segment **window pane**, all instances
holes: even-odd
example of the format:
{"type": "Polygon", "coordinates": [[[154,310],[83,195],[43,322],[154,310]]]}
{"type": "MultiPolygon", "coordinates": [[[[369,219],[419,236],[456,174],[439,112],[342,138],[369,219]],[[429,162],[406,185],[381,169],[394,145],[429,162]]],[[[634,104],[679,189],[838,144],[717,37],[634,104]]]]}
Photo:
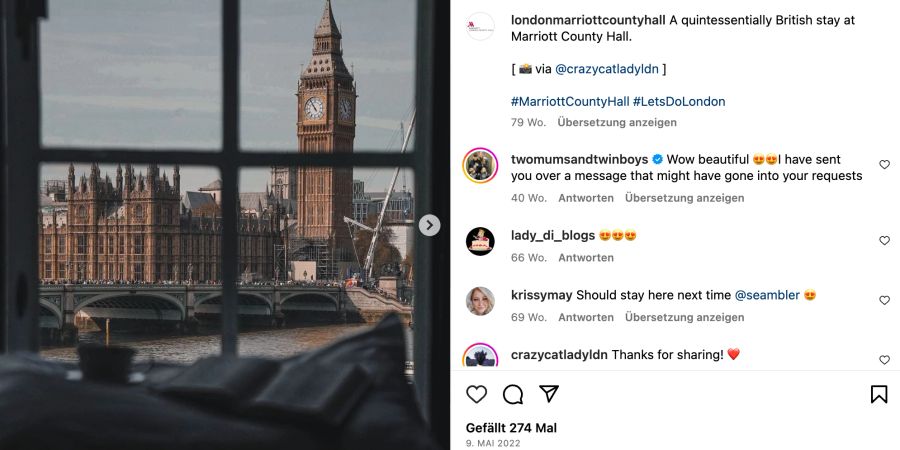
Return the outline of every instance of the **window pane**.
{"type": "MultiPolygon", "coordinates": [[[[281,357],[324,345],[341,336],[366,329],[390,312],[396,312],[407,322],[411,320],[414,282],[413,249],[418,233],[415,217],[412,170],[399,170],[380,229],[377,220],[396,169],[390,168],[368,168],[277,167],[269,169],[246,169],[241,171],[241,239],[239,243],[240,313],[243,330],[239,346],[241,354],[281,357]],[[373,229],[379,229],[375,245],[369,256],[373,229]]],[[[413,361],[411,331],[408,337],[409,360],[413,361]]]]}
{"type": "Polygon", "coordinates": [[[373,2],[368,0],[248,0],[242,2],[241,109],[241,145],[246,150],[321,152],[397,152],[403,140],[400,123],[409,123],[414,99],[415,33],[415,0],[394,0],[373,2]]]}
{"type": "Polygon", "coordinates": [[[48,146],[120,146],[150,148],[169,148],[214,149],[221,146],[221,13],[219,0],[195,0],[183,2],[164,0],[129,1],[101,0],[66,1],[49,0],[49,20],[41,23],[42,143],[48,146]]]}
{"type": "Polygon", "coordinates": [[[76,361],[75,345],[80,342],[104,342],[135,347],[138,360],[169,360],[185,362],[220,351],[220,326],[219,314],[210,314],[204,304],[215,303],[221,295],[220,241],[221,219],[219,204],[221,188],[217,169],[206,167],[186,167],[149,165],[87,164],[79,165],[47,164],[42,166],[40,189],[41,209],[39,263],[42,355],[52,359],[76,361]]]}

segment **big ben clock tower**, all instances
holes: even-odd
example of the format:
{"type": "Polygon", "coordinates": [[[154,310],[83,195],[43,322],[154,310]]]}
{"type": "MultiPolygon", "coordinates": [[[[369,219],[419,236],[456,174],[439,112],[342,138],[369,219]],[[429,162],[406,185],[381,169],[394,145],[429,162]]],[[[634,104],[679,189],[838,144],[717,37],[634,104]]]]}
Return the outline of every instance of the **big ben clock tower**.
{"type": "MultiPolygon", "coordinates": [[[[324,11],[315,31],[312,57],[300,76],[297,92],[297,126],[298,150],[302,153],[352,153],[356,122],[356,92],[353,78],[342,58],[341,35],[334,18],[330,0],[326,0],[324,11]]],[[[314,241],[327,241],[329,246],[335,250],[331,257],[341,258],[341,253],[349,249],[349,237],[344,226],[343,217],[352,217],[352,167],[301,167],[296,172],[297,224],[299,238],[314,241]]]]}

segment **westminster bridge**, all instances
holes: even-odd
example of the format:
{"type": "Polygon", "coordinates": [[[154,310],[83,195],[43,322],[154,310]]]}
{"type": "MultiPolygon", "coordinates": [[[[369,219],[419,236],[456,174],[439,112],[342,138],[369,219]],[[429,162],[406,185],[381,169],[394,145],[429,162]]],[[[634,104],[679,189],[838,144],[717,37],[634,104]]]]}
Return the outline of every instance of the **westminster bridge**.
{"type": "MultiPolygon", "coordinates": [[[[191,330],[200,318],[220,315],[222,307],[222,285],[210,284],[137,284],[132,285],[80,284],[46,284],[40,286],[40,327],[65,341],[74,336],[76,317],[89,318],[98,323],[105,320],[134,322],[139,321],[172,325],[176,328],[191,330]]],[[[409,320],[412,307],[382,293],[373,292],[357,287],[350,287],[286,284],[264,284],[260,285],[242,285],[238,287],[238,315],[243,320],[253,320],[257,323],[281,324],[286,317],[324,319],[335,322],[372,322],[390,312],[397,313],[409,320]]]]}

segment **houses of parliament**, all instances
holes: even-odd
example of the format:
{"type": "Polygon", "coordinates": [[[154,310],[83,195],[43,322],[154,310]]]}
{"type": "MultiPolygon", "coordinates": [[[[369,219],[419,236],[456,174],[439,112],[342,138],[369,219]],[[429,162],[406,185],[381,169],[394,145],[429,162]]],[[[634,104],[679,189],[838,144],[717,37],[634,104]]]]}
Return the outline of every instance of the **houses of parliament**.
{"type": "MultiPolygon", "coordinates": [[[[89,172],[76,180],[75,168],[70,164],[67,181],[46,181],[42,191],[39,249],[39,277],[45,282],[80,280],[127,282],[218,282],[221,278],[221,182],[216,180],[194,192],[182,192],[179,168],[175,167],[170,178],[153,164],[137,174],[131,165],[117,168],[114,180],[107,175],[101,176],[99,166],[93,163],[89,172]]],[[[290,248],[303,259],[317,260],[320,279],[338,276],[335,261],[347,260],[350,240],[342,218],[352,216],[352,169],[348,167],[272,167],[270,188],[264,192],[240,194],[239,247],[239,269],[244,276],[253,279],[272,279],[278,276],[276,248],[290,248]]],[[[324,11],[316,27],[311,58],[298,79],[296,132],[299,153],[352,153],[356,124],[356,89],[353,77],[343,60],[341,37],[330,3],[326,0],[324,11]]]]}

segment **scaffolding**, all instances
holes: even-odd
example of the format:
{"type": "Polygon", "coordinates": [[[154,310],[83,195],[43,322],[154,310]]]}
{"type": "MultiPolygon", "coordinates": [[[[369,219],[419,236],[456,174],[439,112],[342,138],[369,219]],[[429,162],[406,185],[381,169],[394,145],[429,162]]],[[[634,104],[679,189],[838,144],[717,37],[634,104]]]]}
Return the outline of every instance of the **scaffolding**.
{"type": "Polygon", "coordinates": [[[314,261],[316,264],[316,279],[321,280],[336,280],[341,279],[340,268],[338,263],[344,260],[343,252],[335,248],[333,239],[314,239],[298,237],[289,238],[287,254],[291,256],[287,259],[294,261],[314,261]]]}
{"type": "Polygon", "coordinates": [[[277,282],[288,280],[287,273],[288,268],[287,259],[287,254],[285,245],[277,243],[274,246],[273,257],[274,279],[277,282]]]}

